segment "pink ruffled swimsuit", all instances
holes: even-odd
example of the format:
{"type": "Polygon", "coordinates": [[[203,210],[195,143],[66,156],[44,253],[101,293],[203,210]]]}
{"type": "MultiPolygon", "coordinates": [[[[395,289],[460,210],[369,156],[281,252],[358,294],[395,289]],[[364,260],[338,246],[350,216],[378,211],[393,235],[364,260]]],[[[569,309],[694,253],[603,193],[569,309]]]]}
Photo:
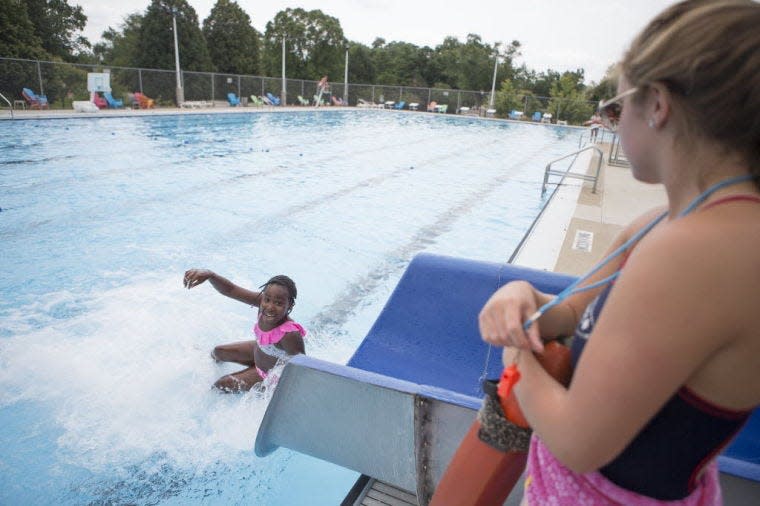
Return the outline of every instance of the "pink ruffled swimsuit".
{"type": "MultiPolygon", "coordinates": [[[[303,338],[307,333],[303,326],[291,320],[286,320],[284,323],[268,331],[261,330],[257,321],[252,330],[261,351],[276,358],[280,361],[286,362],[292,357],[284,350],[275,345],[288,333],[296,331],[300,333],[303,338]]],[[[267,377],[267,373],[256,366],[256,369],[262,379],[267,377]]]]}

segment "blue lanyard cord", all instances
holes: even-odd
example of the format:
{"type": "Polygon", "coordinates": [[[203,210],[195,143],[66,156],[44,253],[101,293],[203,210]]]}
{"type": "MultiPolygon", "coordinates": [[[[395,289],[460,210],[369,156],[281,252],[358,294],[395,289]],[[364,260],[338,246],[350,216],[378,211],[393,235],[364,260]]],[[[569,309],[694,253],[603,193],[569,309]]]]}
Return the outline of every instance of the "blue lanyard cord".
{"type": "MultiPolygon", "coordinates": [[[[611,275],[601,280],[580,288],[577,287],[588,279],[618,256],[627,250],[660,222],[668,214],[666,212],[657,217],[636,233],[623,244],[611,253],[583,276],[572,283],[562,291],[553,299],[542,306],[524,322],[523,328],[526,330],[547,311],[560,303],[572,295],[593,289],[607,284],[616,278],[620,273],[619,269],[611,275]]],[[[712,186],[695,198],[678,216],[682,217],[690,213],[716,191],[724,187],[753,179],[752,175],[748,174],[727,179],[712,186]]]]}

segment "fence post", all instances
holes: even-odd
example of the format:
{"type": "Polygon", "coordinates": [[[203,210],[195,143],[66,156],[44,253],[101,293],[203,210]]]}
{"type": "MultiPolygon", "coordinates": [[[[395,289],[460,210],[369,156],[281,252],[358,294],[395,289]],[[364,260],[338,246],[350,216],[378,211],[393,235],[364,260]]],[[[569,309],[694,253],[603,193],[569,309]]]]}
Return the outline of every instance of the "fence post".
{"type": "Polygon", "coordinates": [[[215,82],[214,84],[215,78],[215,73],[212,72],[210,75],[211,79],[211,101],[213,102],[215,98],[215,82]]]}
{"type": "Polygon", "coordinates": [[[241,79],[239,74],[237,79],[238,83],[237,90],[237,94],[238,98],[241,98],[241,79]]]}
{"type": "Polygon", "coordinates": [[[457,96],[457,111],[455,112],[459,113],[459,111],[461,104],[461,91],[458,91],[457,96]]]}
{"type": "MultiPolygon", "coordinates": [[[[431,96],[432,90],[431,88],[428,88],[428,97],[427,104],[429,104],[431,100],[431,96]]],[[[426,106],[427,108],[427,105],[426,106]]]]}
{"type": "Polygon", "coordinates": [[[143,88],[141,67],[138,70],[138,76],[140,93],[143,93],[143,88]]]}
{"type": "Polygon", "coordinates": [[[376,86],[372,85],[372,91],[371,96],[372,94],[372,99],[373,105],[375,102],[375,87],[376,86]]]}

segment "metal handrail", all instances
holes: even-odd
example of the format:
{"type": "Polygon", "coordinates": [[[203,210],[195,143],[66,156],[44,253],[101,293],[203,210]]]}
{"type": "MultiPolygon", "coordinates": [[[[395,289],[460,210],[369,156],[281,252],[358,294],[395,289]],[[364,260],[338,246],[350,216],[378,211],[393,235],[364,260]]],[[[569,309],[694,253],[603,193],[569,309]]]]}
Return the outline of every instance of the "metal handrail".
{"type": "Polygon", "coordinates": [[[549,175],[554,175],[563,176],[559,184],[561,184],[565,177],[571,177],[581,179],[587,181],[593,181],[592,193],[596,193],[599,176],[601,167],[601,163],[603,159],[603,153],[597,146],[586,146],[586,147],[564,156],[549,162],[546,167],[542,187],[542,197],[545,193],[549,175]],[[563,160],[572,156],[576,156],[583,152],[592,149],[597,152],[599,156],[595,175],[591,176],[583,174],[569,172],[572,165],[564,171],[555,171],[551,169],[551,165],[559,161],[563,160]]]}
{"type": "Polygon", "coordinates": [[[0,92],[0,97],[8,104],[11,116],[11,119],[14,119],[14,116],[13,107],[10,101],[1,93],[0,92]]]}
{"type": "Polygon", "coordinates": [[[630,163],[622,150],[619,137],[615,133],[610,144],[610,148],[608,156],[608,164],[622,167],[626,167],[630,166],[630,163]]]}

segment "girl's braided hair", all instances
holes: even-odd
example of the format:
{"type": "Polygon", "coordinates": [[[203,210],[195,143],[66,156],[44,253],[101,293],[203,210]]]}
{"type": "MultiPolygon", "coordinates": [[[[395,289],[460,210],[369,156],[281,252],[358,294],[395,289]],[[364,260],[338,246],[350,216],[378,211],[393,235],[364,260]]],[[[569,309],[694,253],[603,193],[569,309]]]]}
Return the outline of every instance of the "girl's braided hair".
{"type": "Polygon", "coordinates": [[[283,287],[288,291],[289,295],[289,301],[291,306],[294,305],[297,294],[297,289],[295,284],[292,279],[285,275],[276,275],[271,278],[264,284],[259,287],[262,291],[266,289],[269,285],[274,284],[279,285],[283,287]]]}

